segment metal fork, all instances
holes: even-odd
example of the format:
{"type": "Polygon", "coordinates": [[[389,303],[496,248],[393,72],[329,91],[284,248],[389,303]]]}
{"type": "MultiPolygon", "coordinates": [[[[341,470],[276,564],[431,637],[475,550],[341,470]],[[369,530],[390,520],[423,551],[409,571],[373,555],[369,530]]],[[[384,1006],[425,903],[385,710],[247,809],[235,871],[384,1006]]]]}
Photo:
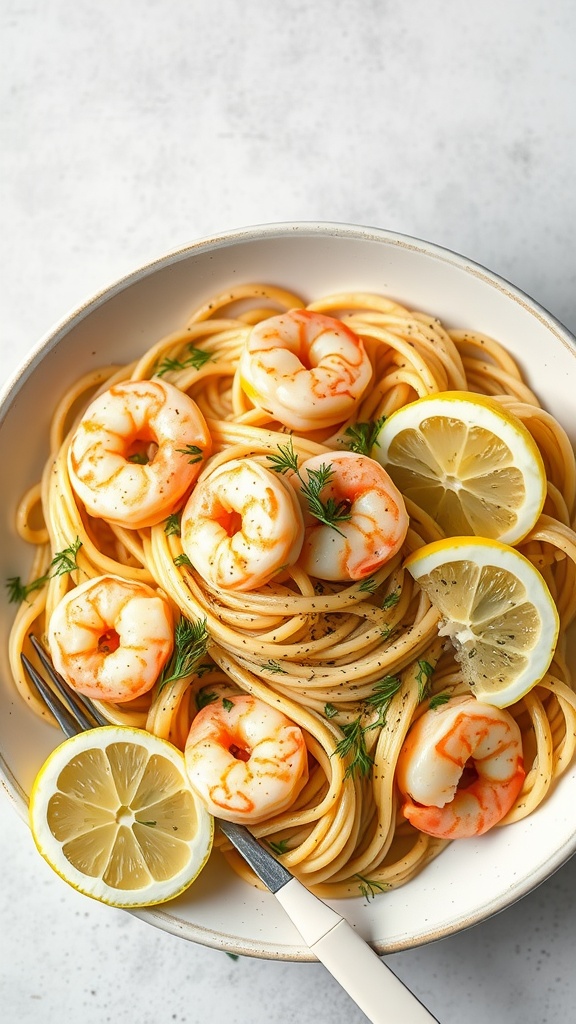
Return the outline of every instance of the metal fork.
{"type": "MultiPolygon", "coordinates": [[[[348,922],[308,890],[254,838],[248,829],[235,823],[217,819],[219,827],[281,904],[310,949],[356,1003],[373,1024],[438,1024],[437,1020],[383,962],[348,922]]],[[[96,726],[109,724],[88,699],[71,691],[63,679],[56,671],[47,653],[36,637],[30,635],[30,640],[54,688],[50,686],[25,655],[21,655],[25,671],[68,738],[96,726]]]]}

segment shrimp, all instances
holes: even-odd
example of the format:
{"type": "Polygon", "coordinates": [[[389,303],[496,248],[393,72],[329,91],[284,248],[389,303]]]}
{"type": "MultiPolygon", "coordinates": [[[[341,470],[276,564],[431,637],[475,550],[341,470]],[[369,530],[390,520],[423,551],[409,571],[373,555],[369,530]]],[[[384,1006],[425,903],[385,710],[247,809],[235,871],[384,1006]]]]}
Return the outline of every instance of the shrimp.
{"type": "Polygon", "coordinates": [[[312,576],[331,581],[360,580],[375,572],[401,548],[407,533],[409,521],[402,496],[384,469],[372,458],[351,452],[340,452],[335,454],[313,456],[301,465],[299,473],[290,476],[290,482],[297,492],[304,510],[305,536],[298,564],[312,576]],[[307,487],[318,472],[326,475],[326,482],[319,494],[320,501],[338,510],[338,515],[332,526],[320,521],[309,512],[306,496],[307,487]]]}
{"type": "Polygon", "coordinates": [[[524,776],[521,735],[518,725],[507,711],[480,702],[474,697],[453,698],[437,709],[425,712],[410,729],[400,755],[397,767],[397,783],[406,800],[402,808],[403,814],[420,831],[439,838],[450,839],[481,835],[500,821],[511,808],[522,787],[524,776]]]}
{"type": "Polygon", "coordinates": [[[336,425],[352,416],[372,377],[372,367],[361,339],[338,319],[303,309],[297,309],[265,320],[252,327],[240,361],[239,370],[242,389],[254,403],[290,429],[301,431],[314,430],[336,425]]]}
{"type": "Polygon", "coordinates": [[[283,713],[251,695],[241,694],[221,699],[204,707],[193,720],[185,747],[186,768],[190,783],[204,805],[212,815],[231,821],[255,824],[290,807],[309,778],[307,750],[302,730],[283,713]]]}
{"type": "Polygon", "coordinates": [[[152,688],[173,650],[174,634],[172,611],[165,596],[146,584],[126,581],[112,574],[90,579],[69,592],[59,601],[50,618],[48,629],[48,642],[55,668],[73,689],[89,698],[123,703],[144,694],[152,688]]]}
{"type": "Polygon", "coordinates": [[[200,472],[203,458],[210,452],[211,440],[205,420],[196,403],[186,394],[167,382],[157,379],[125,382],[113,386],[94,400],[84,414],[70,444],[68,462],[72,487],[91,515],[116,525],[138,529],[158,524],[178,507],[200,472]]]}
{"type": "Polygon", "coordinates": [[[265,584],[282,569],[296,561],[302,545],[304,530],[302,515],[294,492],[285,481],[253,459],[230,460],[220,465],[210,474],[199,480],[184,509],[181,525],[182,546],[191,563],[206,581],[218,587],[239,591],[253,590],[265,584]]]}

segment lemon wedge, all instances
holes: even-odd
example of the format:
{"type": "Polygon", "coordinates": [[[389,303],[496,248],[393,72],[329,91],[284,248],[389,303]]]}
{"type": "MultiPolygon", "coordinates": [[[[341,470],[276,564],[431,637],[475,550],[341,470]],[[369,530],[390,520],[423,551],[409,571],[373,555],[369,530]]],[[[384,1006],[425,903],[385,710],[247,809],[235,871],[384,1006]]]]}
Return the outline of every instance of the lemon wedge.
{"type": "Polygon", "coordinates": [[[523,423],[494,400],[474,393],[453,391],[427,396],[405,406],[390,415],[379,431],[371,454],[388,472],[402,493],[434,518],[448,537],[468,534],[498,539],[509,544],[517,543],[529,532],[540,515],[546,495],[546,472],[538,447],[523,423]]]}
{"type": "Polygon", "coordinates": [[[559,630],[558,611],[544,579],[528,559],[514,548],[491,539],[460,537],[433,542],[415,551],[406,561],[406,567],[440,613],[443,620],[438,632],[451,638],[464,679],[479,700],[498,707],[506,707],[518,700],[543,678],[553,657],[559,630]]]}
{"type": "Polygon", "coordinates": [[[201,805],[188,784],[183,754],[168,742],[142,730],[118,726],[107,726],[86,731],[64,741],[51,753],[36,777],[30,799],[30,824],[38,851],[58,874],[78,891],[115,907],[138,907],[165,902],[179,894],[192,883],[208,859],[213,839],[213,819],[201,805]]]}

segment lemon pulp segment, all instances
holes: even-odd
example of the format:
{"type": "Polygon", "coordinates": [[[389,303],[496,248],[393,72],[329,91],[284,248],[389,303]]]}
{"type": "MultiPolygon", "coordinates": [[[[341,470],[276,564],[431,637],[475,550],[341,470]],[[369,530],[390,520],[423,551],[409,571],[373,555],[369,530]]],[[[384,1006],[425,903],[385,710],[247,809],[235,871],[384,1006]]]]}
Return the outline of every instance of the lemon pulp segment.
{"type": "Polygon", "coordinates": [[[122,727],[103,727],[65,741],[48,759],[35,781],[30,808],[32,829],[39,850],[57,872],[78,889],[113,905],[145,905],[171,898],[193,881],[211,850],[213,821],[199,804],[188,784],[181,752],[148,733],[122,727]]]}
{"type": "Polygon", "coordinates": [[[425,397],[398,410],[385,421],[378,435],[372,454],[387,470],[402,493],[434,518],[447,535],[478,535],[514,543],[529,532],[541,512],[546,494],[546,473],[537,445],[521,421],[485,396],[456,392],[447,392],[425,397]]]}
{"type": "Polygon", "coordinates": [[[548,668],[554,653],[559,627],[557,610],[544,580],[536,568],[515,549],[501,543],[480,538],[461,537],[432,543],[416,551],[406,562],[406,566],[444,618],[439,633],[450,637],[465,680],[476,695],[488,703],[503,707],[520,698],[540,680],[548,668]]]}

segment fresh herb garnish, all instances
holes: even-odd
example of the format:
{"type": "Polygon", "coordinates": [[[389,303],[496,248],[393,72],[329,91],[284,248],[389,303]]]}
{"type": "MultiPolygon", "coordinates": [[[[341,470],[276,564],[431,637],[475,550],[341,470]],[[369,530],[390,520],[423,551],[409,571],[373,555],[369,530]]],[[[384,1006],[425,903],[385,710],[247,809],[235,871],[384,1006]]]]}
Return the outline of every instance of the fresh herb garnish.
{"type": "Polygon", "coordinates": [[[46,573],[27,584],[22,583],[21,577],[11,577],[6,582],[10,603],[19,603],[27,599],[30,593],[43,587],[52,577],[69,573],[78,569],[76,557],[83,542],[77,536],[75,541],[65,549],[55,553],[46,573]]]}
{"type": "Polygon", "coordinates": [[[329,462],[321,464],[318,469],[312,470],[306,469],[308,480],[304,480],[299,469],[297,456],[294,451],[292,439],[285,445],[278,445],[278,454],[267,455],[267,459],[272,463],[272,469],[276,472],[283,474],[289,471],[293,471],[299,479],[302,493],[306,500],[310,513],[321,522],[341,533],[336,524],[351,519],[350,503],[346,500],[336,501],[331,496],[322,501],[321,494],[323,490],[334,476],[334,472],[329,462]]]}
{"type": "Polygon", "coordinates": [[[365,702],[367,706],[378,711],[378,717],[377,721],[367,727],[368,730],[385,725],[386,713],[393,698],[401,687],[401,680],[398,676],[386,675],[375,683],[372,694],[367,697],[365,702]]]}
{"type": "Polygon", "coordinates": [[[418,685],[418,698],[419,702],[425,699],[428,693],[431,679],[434,672],[434,666],[425,660],[421,659],[418,662],[418,672],[416,678],[418,685]]]}
{"type": "Polygon", "coordinates": [[[344,434],[349,438],[348,445],[349,450],[366,456],[370,456],[371,450],[377,442],[376,439],[378,433],[386,418],[384,415],[377,420],[365,422],[358,422],[349,426],[345,429],[344,434]]]}
{"type": "Polygon", "coordinates": [[[269,659],[267,663],[262,664],[261,668],[270,672],[278,674],[286,674],[286,670],[281,666],[279,662],[272,659],[269,659]]]}
{"type": "Polygon", "coordinates": [[[335,752],[342,758],[351,755],[351,759],[345,773],[345,778],[351,777],[356,772],[365,777],[370,771],[373,761],[367,751],[365,737],[365,732],[360,718],[341,727],[345,737],[336,745],[335,752]]]}
{"type": "Polygon", "coordinates": [[[159,683],[159,692],[167,685],[175,682],[191,674],[197,661],[206,654],[209,639],[209,635],[206,628],[206,618],[193,622],[182,616],[175,627],[174,650],[170,661],[163,671],[159,683]]]}
{"type": "Polygon", "coordinates": [[[330,719],[334,717],[338,714],[338,709],[334,705],[330,703],[326,703],[324,709],[325,718],[330,719]]]}
{"type": "Polygon", "coordinates": [[[286,445],[278,445],[278,454],[267,455],[267,459],[272,463],[272,469],[282,475],[291,470],[299,476],[299,470],[298,459],[293,447],[294,446],[291,437],[286,445]]]}
{"type": "Polygon", "coordinates": [[[382,610],[387,610],[393,607],[398,603],[400,599],[400,595],[399,591],[395,590],[385,597],[383,601],[381,606],[382,610]]]}
{"type": "Polygon", "coordinates": [[[77,536],[75,540],[71,545],[59,552],[55,554],[50,564],[50,576],[62,575],[78,569],[76,557],[83,542],[77,536]]]}
{"type": "Polygon", "coordinates": [[[189,456],[188,460],[189,464],[194,464],[202,461],[203,451],[198,445],[190,444],[185,447],[176,449],[177,452],[189,456]]]}
{"type": "Polygon", "coordinates": [[[213,354],[190,345],[186,348],[190,354],[182,359],[176,359],[168,357],[164,357],[158,365],[155,372],[156,376],[162,376],[168,372],[177,372],[184,369],[191,368],[199,370],[206,363],[213,358],[213,354]]]}
{"type": "Polygon", "coordinates": [[[360,883],[359,888],[360,893],[368,900],[374,899],[377,894],[385,891],[388,887],[385,883],[381,883],[373,879],[368,879],[358,873],[354,877],[358,878],[360,883]]]}
{"type": "Polygon", "coordinates": [[[451,698],[450,694],[446,692],[442,692],[435,695],[430,699],[429,706],[429,710],[434,710],[447,703],[451,698]]]}
{"type": "Polygon", "coordinates": [[[229,699],[224,697],[223,699],[222,697],[222,704],[224,709],[228,712],[232,711],[234,707],[234,703],[233,701],[229,699]]]}
{"type": "Polygon", "coordinates": [[[365,593],[374,593],[378,586],[378,584],[374,576],[368,576],[360,583],[359,587],[359,591],[365,593]]]}
{"type": "Polygon", "coordinates": [[[134,464],[145,465],[149,463],[150,459],[148,455],[145,451],[140,451],[132,454],[127,457],[127,461],[134,464]]]}
{"type": "Polygon", "coordinates": [[[196,675],[200,678],[206,674],[211,672],[215,670],[215,665],[212,663],[203,663],[195,667],[196,675]]]}
{"type": "Polygon", "coordinates": [[[201,689],[196,696],[196,701],[197,711],[215,702],[218,698],[217,694],[206,689],[201,689]]]}
{"type": "Polygon", "coordinates": [[[185,553],[180,553],[182,554],[177,555],[173,560],[174,565],[178,567],[183,566],[191,567],[192,564],[189,558],[185,553]]]}
{"type": "Polygon", "coordinates": [[[181,517],[180,513],[173,513],[165,519],[164,532],[166,536],[176,535],[180,537],[181,531],[181,517]]]}
{"type": "Polygon", "coordinates": [[[269,840],[268,844],[271,850],[278,856],[280,856],[288,852],[288,840],[286,839],[276,841],[278,842],[269,840]]]}

